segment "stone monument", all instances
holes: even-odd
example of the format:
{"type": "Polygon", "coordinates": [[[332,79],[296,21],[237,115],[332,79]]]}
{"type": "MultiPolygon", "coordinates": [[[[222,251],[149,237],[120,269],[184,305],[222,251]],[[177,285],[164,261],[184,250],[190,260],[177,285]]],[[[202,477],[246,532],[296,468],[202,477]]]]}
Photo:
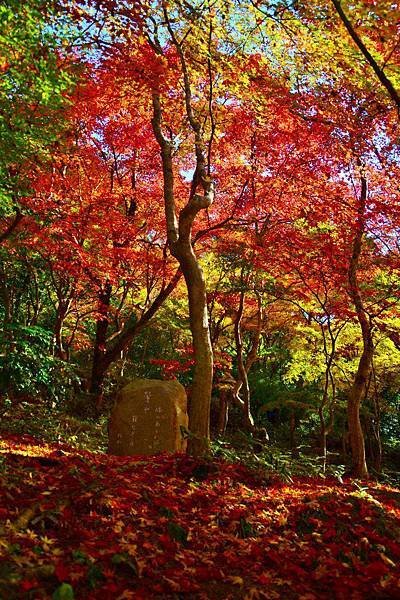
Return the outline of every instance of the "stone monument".
{"type": "Polygon", "coordinates": [[[185,451],[187,441],[182,438],[181,427],[187,428],[188,424],[187,407],[187,399],[184,387],[177,380],[170,380],[166,381],[150,379],[139,379],[133,381],[120,390],[116,397],[115,405],[110,416],[108,431],[109,437],[109,453],[122,456],[139,455],[149,455],[165,451],[170,452],[185,451]]]}

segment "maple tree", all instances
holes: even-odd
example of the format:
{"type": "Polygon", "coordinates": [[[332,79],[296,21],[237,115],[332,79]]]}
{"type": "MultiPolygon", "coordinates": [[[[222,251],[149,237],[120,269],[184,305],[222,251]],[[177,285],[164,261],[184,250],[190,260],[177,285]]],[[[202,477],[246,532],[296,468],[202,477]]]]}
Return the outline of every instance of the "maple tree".
{"type": "Polygon", "coordinates": [[[72,94],[62,41],[52,39],[56,25],[42,3],[8,3],[0,9],[7,59],[2,68],[0,107],[2,216],[0,289],[1,455],[0,594],[12,598],[145,598],[188,594],[206,598],[318,597],[397,597],[399,510],[397,489],[369,481],[362,486],[342,475],[349,469],[355,477],[398,478],[400,327],[398,307],[399,269],[399,188],[397,44],[394,25],[395,5],[387,2],[209,3],[168,2],[131,4],[108,0],[90,3],[66,2],[81,32],[72,54],[84,76],[72,94]],[[85,446],[101,441],[106,448],[105,418],[115,389],[137,376],[179,377],[190,395],[189,450],[196,458],[179,455],[124,459],[49,445],[21,435],[35,428],[41,439],[69,437],[85,446]],[[197,460],[209,450],[211,394],[220,395],[213,451],[228,460],[197,460]],[[12,8],[16,13],[18,35],[10,35],[12,8]],[[96,400],[99,416],[84,420],[96,400]],[[238,456],[253,466],[253,473],[237,464],[238,456]],[[19,435],[3,434],[10,427],[19,435]]]}
{"type": "MultiPolygon", "coordinates": [[[[213,44],[214,62],[225,62],[226,58],[223,51],[218,50],[212,34],[218,23],[213,21],[214,17],[204,13],[204,24],[196,12],[198,28],[209,26],[211,34],[203,47],[197,43],[199,29],[193,29],[193,23],[178,4],[175,8],[160,6],[160,15],[147,22],[147,12],[121,12],[120,18],[127,18],[130,26],[139,28],[143,33],[127,73],[125,62],[127,56],[122,37],[116,46],[116,52],[108,50],[105,66],[118,70],[122,88],[126,81],[135,81],[140,92],[147,121],[151,123],[157,141],[160,147],[163,167],[164,197],[169,237],[169,248],[180,264],[188,286],[189,298],[196,296],[196,301],[190,300],[191,327],[194,337],[195,363],[196,367],[192,389],[192,444],[201,446],[208,437],[208,420],[212,367],[210,342],[208,338],[208,327],[203,328],[204,320],[201,315],[206,311],[205,290],[198,264],[190,247],[190,237],[195,215],[202,209],[211,206],[213,194],[212,189],[216,176],[222,180],[221,172],[217,175],[218,158],[213,167],[211,149],[218,153],[218,120],[222,114],[226,120],[226,111],[220,101],[214,102],[214,79],[222,75],[217,71],[213,72],[213,66],[205,54],[203,61],[199,58],[206,49],[209,55],[213,44]],[[173,137],[182,125],[182,121],[188,126],[195,141],[195,150],[190,159],[190,147],[187,143],[182,146],[180,160],[192,165],[193,173],[187,209],[179,213],[181,218],[182,248],[176,243],[179,237],[175,201],[176,192],[173,186],[175,174],[173,164],[177,157],[173,155],[173,137]],[[207,80],[209,88],[209,101],[202,106],[199,102],[200,96],[194,95],[193,86],[206,85],[207,80]],[[141,56],[150,60],[149,67],[157,78],[151,80],[151,85],[138,64],[141,56]],[[180,79],[183,86],[174,99],[164,98],[165,92],[163,86],[176,86],[180,79]],[[196,65],[192,64],[192,43],[194,42],[199,60],[196,65]],[[204,189],[204,207],[197,191],[199,185],[204,189]],[[168,13],[175,11],[172,24],[168,13]],[[161,44],[159,38],[161,29],[163,31],[161,44]],[[202,379],[198,385],[200,375],[195,375],[200,372],[202,379]],[[150,96],[153,103],[149,107],[150,96]],[[158,82],[155,89],[154,81],[158,82]],[[173,106],[174,113],[170,112],[173,106]]],[[[231,87],[225,85],[224,93],[230,95],[229,110],[240,87],[242,95],[248,86],[257,99],[248,99],[249,104],[253,103],[258,114],[253,126],[261,129],[264,122],[259,116],[261,110],[265,110],[259,94],[255,94],[254,79],[264,71],[264,79],[259,90],[264,91],[266,86],[271,84],[267,61],[262,68],[262,61],[257,57],[258,64],[252,63],[258,71],[257,76],[249,69],[250,77],[241,80],[231,87]]],[[[105,332],[107,328],[107,317],[104,313],[98,322],[98,336],[93,364],[95,370],[99,368],[103,374],[108,365],[115,358],[126,343],[132,340],[132,331],[109,351],[105,352],[105,332]]],[[[100,313],[108,311],[110,284],[106,282],[100,286],[100,294],[107,302],[100,301],[100,313]]],[[[298,112],[288,90],[278,85],[279,94],[286,94],[286,101],[289,111],[298,112]]],[[[96,380],[102,377],[94,371],[92,391],[96,391],[96,380]]],[[[303,94],[298,93],[295,101],[302,101],[303,94]]],[[[315,170],[315,155],[309,163],[315,170]]],[[[223,63],[222,71],[233,68],[223,63]]],[[[111,34],[115,36],[115,25],[111,24],[111,34]]],[[[243,144],[243,135],[237,138],[238,144],[243,144]]],[[[294,219],[292,204],[289,218],[294,219]]],[[[321,164],[322,171],[326,173],[326,165],[321,164]]],[[[331,100],[332,110],[338,106],[331,100]]],[[[112,4],[113,9],[118,11],[118,5],[112,4]]],[[[232,129],[232,133],[237,136],[237,130],[232,129]]],[[[301,178],[296,172],[296,182],[301,178]]],[[[356,118],[348,126],[354,126],[356,118]]],[[[221,147],[226,146],[223,137],[221,147]]],[[[327,158],[320,157],[320,163],[327,158]]],[[[306,190],[303,197],[306,202],[306,190]]],[[[305,210],[299,205],[298,210],[305,210]]],[[[263,217],[258,213],[258,219],[263,217]]]]}
{"type": "Polygon", "coordinates": [[[319,420],[308,428],[310,440],[317,429],[317,448],[327,468],[329,448],[347,430],[354,476],[368,478],[368,461],[373,459],[372,437],[379,446],[385,380],[395,398],[398,380],[379,371],[386,347],[388,364],[397,365],[398,338],[399,201],[398,184],[398,48],[395,23],[397,9],[392,2],[240,2],[190,3],[182,1],[128,4],[114,0],[43,5],[32,1],[16,11],[20,34],[10,37],[13,2],[5,5],[2,39],[11,38],[4,47],[0,124],[5,133],[1,165],[4,206],[2,217],[1,315],[4,325],[1,362],[7,396],[17,401],[22,391],[69,397],[65,391],[54,393],[53,372],[68,373],[72,397],[85,390],[85,401],[106,412],[109,393],[127,377],[158,374],[181,377],[189,394],[189,452],[197,457],[210,451],[210,411],[213,389],[220,400],[219,433],[229,432],[228,405],[235,402],[241,413],[240,428],[256,436],[258,428],[269,427],[268,416],[273,403],[289,421],[289,446],[297,453],[296,434],[308,414],[319,420]],[[279,361],[279,400],[259,402],[256,379],[264,362],[265,373],[279,361]],[[35,382],[34,357],[28,355],[30,339],[43,367],[35,382]],[[82,73],[79,83],[72,92],[71,62],[82,73]],[[63,39],[60,9],[74,31],[63,39]],[[25,47],[27,52],[20,70],[15,62],[25,47]],[[283,348],[269,342],[278,330],[283,348]],[[305,331],[310,349],[301,341],[305,331]],[[315,373],[305,364],[312,359],[315,373]],[[24,230],[19,226],[24,211],[24,230]]]}

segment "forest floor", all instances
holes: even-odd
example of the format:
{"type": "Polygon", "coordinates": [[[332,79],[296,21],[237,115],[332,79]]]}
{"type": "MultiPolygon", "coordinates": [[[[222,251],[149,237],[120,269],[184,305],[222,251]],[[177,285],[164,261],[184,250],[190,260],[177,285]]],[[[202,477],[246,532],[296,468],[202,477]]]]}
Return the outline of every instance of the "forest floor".
{"type": "Polygon", "coordinates": [[[199,462],[182,455],[160,455],[149,458],[120,458],[78,450],[64,444],[42,444],[30,436],[3,434],[0,440],[0,598],[7,600],[52,598],[56,600],[120,600],[161,598],[181,599],[298,599],[305,600],[336,599],[400,599],[400,490],[379,484],[302,478],[286,483],[248,471],[245,467],[224,462],[199,462]]]}

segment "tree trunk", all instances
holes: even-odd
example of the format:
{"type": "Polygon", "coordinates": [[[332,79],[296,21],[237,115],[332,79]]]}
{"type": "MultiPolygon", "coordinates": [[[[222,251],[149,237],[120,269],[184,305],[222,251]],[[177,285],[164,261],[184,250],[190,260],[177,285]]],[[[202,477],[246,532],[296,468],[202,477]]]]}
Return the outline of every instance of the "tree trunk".
{"type": "Polygon", "coordinates": [[[89,392],[95,396],[96,408],[100,408],[102,403],[103,395],[103,384],[105,375],[104,362],[104,356],[106,352],[107,331],[109,324],[109,320],[108,316],[112,289],[110,282],[106,281],[105,285],[100,289],[98,299],[98,308],[99,316],[97,320],[95,343],[93,352],[93,356],[91,380],[89,392]]]}
{"type": "Polygon", "coordinates": [[[12,322],[13,318],[13,308],[10,293],[7,282],[7,277],[6,272],[3,265],[0,265],[0,297],[1,297],[4,309],[4,313],[3,324],[6,337],[9,332],[8,329],[12,322]]]}
{"type": "Polygon", "coordinates": [[[191,435],[188,440],[188,452],[194,456],[199,456],[207,453],[209,448],[210,430],[210,408],[213,374],[213,355],[210,336],[205,282],[202,270],[189,240],[181,238],[171,248],[171,252],[178,260],[185,279],[188,293],[189,317],[195,362],[193,380],[190,397],[189,410],[189,426],[191,435]]]}
{"type": "Polygon", "coordinates": [[[234,390],[234,395],[235,399],[240,405],[242,412],[242,423],[245,429],[250,432],[254,432],[254,420],[251,413],[250,404],[250,390],[248,380],[248,370],[246,367],[243,356],[243,345],[241,325],[244,309],[245,293],[242,289],[240,293],[239,304],[237,315],[234,325],[234,329],[238,371],[238,380],[234,390]],[[239,392],[241,392],[241,396],[239,396],[239,392]]]}
{"type": "Polygon", "coordinates": [[[371,365],[373,354],[373,348],[366,347],[360,359],[355,379],[349,394],[347,408],[350,446],[352,455],[353,473],[356,477],[363,478],[368,478],[368,470],[366,462],[365,447],[364,437],[360,419],[360,410],[361,402],[364,397],[371,369],[371,365]]]}
{"type": "Polygon", "coordinates": [[[15,216],[4,232],[3,231],[0,235],[0,244],[1,244],[10,237],[19,224],[23,217],[23,216],[18,207],[17,207],[15,208],[16,212],[15,216]]]}
{"type": "Polygon", "coordinates": [[[364,306],[357,275],[362,247],[362,241],[365,229],[365,212],[368,193],[367,181],[365,175],[361,173],[361,194],[358,209],[357,228],[353,243],[348,275],[349,283],[349,294],[354,305],[362,334],[363,350],[359,362],[355,378],[348,397],[347,410],[348,420],[349,438],[352,456],[352,471],[354,476],[361,478],[368,478],[368,471],[365,453],[365,442],[360,417],[360,407],[362,401],[365,397],[372,368],[373,350],[372,325],[364,306]]]}
{"type": "Polygon", "coordinates": [[[63,346],[62,331],[65,315],[59,305],[57,312],[56,319],[54,327],[55,353],[56,357],[64,361],[65,355],[63,346]]]}
{"type": "Polygon", "coordinates": [[[318,408],[319,419],[320,421],[320,446],[321,454],[323,461],[323,471],[325,474],[327,463],[327,437],[328,433],[323,412],[323,405],[318,408]]]}
{"type": "Polygon", "coordinates": [[[219,403],[218,418],[217,431],[219,436],[223,436],[225,435],[228,422],[229,410],[229,401],[228,396],[229,392],[221,386],[220,391],[219,403]]]}
{"type": "MultiPolygon", "coordinates": [[[[383,451],[381,437],[380,433],[381,425],[381,410],[378,393],[375,386],[375,392],[373,398],[373,417],[371,420],[372,439],[373,439],[374,454],[373,458],[374,468],[378,473],[381,473],[382,467],[383,455],[383,451]]],[[[375,378],[375,372],[374,374],[374,380],[375,378]]]]}
{"type": "Polygon", "coordinates": [[[68,351],[64,349],[64,344],[62,332],[65,319],[71,304],[71,300],[63,300],[59,302],[57,307],[56,318],[54,328],[55,352],[56,357],[64,361],[68,361],[68,351]]]}
{"type": "Polygon", "coordinates": [[[13,351],[13,342],[14,336],[11,327],[13,321],[14,311],[13,302],[7,280],[7,276],[4,265],[0,265],[0,297],[2,301],[4,310],[3,325],[3,329],[4,339],[6,340],[7,344],[6,354],[13,351]]]}
{"type": "MultiPolygon", "coordinates": [[[[199,212],[206,210],[213,204],[215,191],[210,165],[211,147],[211,138],[208,145],[207,162],[204,135],[204,124],[193,108],[190,76],[182,44],[177,40],[169,16],[166,3],[162,8],[170,37],[179,57],[183,79],[184,101],[187,118],[194,135],[193,146],[195,165],[188,201],[182,209],[178,210],[175,197],[173,160],[174,148],[170,133],[166,135],[163,130],[162,104],[159,91],[155,87],[152,96],[153,110],[152,125],[154,134],[160,148],[163,177],[163,193],[168,242],[171,253],[178,261],[186,282],[188,293],[190,327],[192,336],[195,363],[189,410],[189,429],[191,434],[188,441],[188,452],[194,456],[200,456],[209,452],[209,431],[211,395],[213,374],[213,356],[209,330],[205,283],[201,267],[193,249],[192,238],[193,224],[199,212]]],[[[156,39],[152,45],[158,54],[164,54],[160,44],[156,39]]],[[[212,100],[209,106],[212,121],[212,100]]]]}

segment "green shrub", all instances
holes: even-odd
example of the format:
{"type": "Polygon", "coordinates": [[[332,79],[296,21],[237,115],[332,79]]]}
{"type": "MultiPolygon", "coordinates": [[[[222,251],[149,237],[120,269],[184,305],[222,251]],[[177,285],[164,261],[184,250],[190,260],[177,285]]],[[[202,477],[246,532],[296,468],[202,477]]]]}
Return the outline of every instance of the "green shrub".
{"type": "Polygon", "coordinates": [[[18,324],[13,324],[0,333],[0,389],[4,390],[13,397],[30,397],[41,396],[56,402],[61,403],[69,398],[73,385],[78,382],[72,366],[53,356],[52,351],[53,336],[51,332],[37,326],[25,326],[18,324]]]}

